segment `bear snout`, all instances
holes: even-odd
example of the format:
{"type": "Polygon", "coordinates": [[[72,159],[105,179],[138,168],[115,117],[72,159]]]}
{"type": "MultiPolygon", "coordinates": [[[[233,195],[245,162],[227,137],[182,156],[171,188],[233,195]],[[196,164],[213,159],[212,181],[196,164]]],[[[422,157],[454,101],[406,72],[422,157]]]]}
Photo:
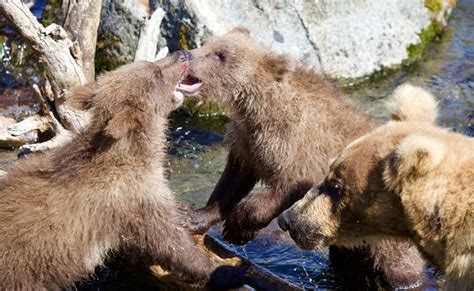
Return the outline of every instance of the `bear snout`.
{"type": "Polygon", "coordinates": [[[178,55],[178,60],[181,62],[188,62],[192,60],[192,54],[188,51],[179,50],[174,53],[178,55]]]}
{"type": "Polygon", "coordinates": [[[280,228],[284,231],[288,231],[289,227],[289,221],[287,211],[285,211],[279,216],[278,220],[278,224],[280,228]]]}

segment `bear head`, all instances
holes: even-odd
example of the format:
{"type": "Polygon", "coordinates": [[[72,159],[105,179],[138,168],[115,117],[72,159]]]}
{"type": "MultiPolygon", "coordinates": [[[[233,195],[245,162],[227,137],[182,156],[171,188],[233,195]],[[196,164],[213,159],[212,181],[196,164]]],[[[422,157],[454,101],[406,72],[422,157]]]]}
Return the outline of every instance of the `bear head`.
{"type": "Polygon", "coordinates": [[[289,58],[273,53],[254,40],[246,28],[237,27],[226,34],[206,39],[202,47],[189,51],[192,57],[189,74],[179,87],[184,94],[199,96],[200,99],[210,98],[224,104],[232,100],[237,100],[243,96],[261,96],[266,86],[270,87],[273,82],[281,80],[283,76],[289,67],[289,58]]]}
{"type": "Polygon", "coordinates": [[[72,88],[69,93],[68,102],[72,108],[91,112],[92,119],[89,124],[94,127],[88,130],[104,132],[105,135],[114,139],[119,139],[138,132],[142,132],[148,128],[153,128],[153,124],[158,123],[165,124],[156,120],[165,120],[167,115],[182,104],[184,95],[176,89],[186,75],[189,67],[189,54],[179,51],[163,59],[153,62],[141,61],[126,65],[98,77],[97,81],[85,85],[72,88]]]}
{"type": "Polygon", "coordinates": [[[305,197],[280,216],[279,223],[282,229],[287,230],[299,246],[306,249],[318,249],[333,245],[349,247],[359,246],[382,237],[407,237],[410,229],[403,217],[403,208],[400,196],[400,190],[421,179],[439,167],[446,155],[447,149],[443,141],[437,136],[447,131],[433,126],[437,112],[435,99],[427,91],[407,84],[398,87],[387,104],[393,120],[349,144],[331,164],[329,172],[320,186],[309,191],[305,197]]]}

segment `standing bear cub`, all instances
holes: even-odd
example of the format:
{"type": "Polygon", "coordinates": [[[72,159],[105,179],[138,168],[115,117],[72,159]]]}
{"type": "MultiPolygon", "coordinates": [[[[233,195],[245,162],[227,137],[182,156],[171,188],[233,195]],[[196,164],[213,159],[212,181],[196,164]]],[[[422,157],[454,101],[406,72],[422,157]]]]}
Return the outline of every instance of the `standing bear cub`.
{"type": "MultiPolygon", "coordinates": [[[[321,182],[328,169],[329,160],[353,140],[375,128],[376,123],[345,100],[331,82],[327,81],[323,76],[300,64],[288,56],[274,53],[253,40],[245,28],[237,28],[226,34],[208,39],[202,47],[191,51],[192,58],[188,76],[182,83],[180,90],[186,94],[210,99],[219,102],[228,108],[232,119],[224,141],[229,149],[227,164],[206,206],[190,214],[189,228],[192,232],[203,233],[212,225],[224,220],[223,238],[233,243],[244,244],[251,240],[276,217],[298,200],[310,189],[321,182]],[[259,180],[267,186],[264,191],[249,194],[259,180]]],[[[423,260],[412,244],[387,241],[361,250],[331,249],[331,258],[341,262],[342,274],[352,276],[359,273],[362,284],[366,284],[366,275],[371,276],[371,270],[381,270],[383,277],[393,287],[412,285],[421,279],[423,270],[423,260]],[[347,267],[348,262],[356,262],[353,267],[347,267]]],[[[351,284],[355,278],[350,278],[351,284]]]]}
{"type": "Polygon", "coordinates": [[[0,179],[0,289],[11,290],[25,289],[32,290],[65,288],[91,275],[96,267],[102,265],[107,256],[113,252],[132,250],[146,264],[159,264],[175,273],[187,282],[204,285],[217,266],[209,260],[208,256],[198,250],[180,224],[183,219],[177,209],[175,199],[164,176],[163,161],[165,157],[165,134],[168,114],[182,103],[184,95],[175,89],[186,74],[189,64],[186,53],[178,53],[154,63],[142,62],[124,66],[99,78],[97,82],[74,89],[68,101],[91,112],[92,118],[88,127],[74,137],[71,142],[55,150],[18,161],[17,165],[0,179]]]}
{"type": "Polygon", "coordinates": [[[320,187],[311,191],[299,202],[279,217],[279,224],[284,230],[288,230],[298,245],[308,249],[321,248],[332,244],[350,247],[389,237],[410,238],[415,242],[423,255],[445,273],[447,290],[474,290],[473,254],[474,168],[474,139],[432,125],[436,115],[436,104],[432,96],[420,88],[405,85],[398,88],[389,104],[393,120],[347,146],[331,166],[329,173],[320,187]]]}

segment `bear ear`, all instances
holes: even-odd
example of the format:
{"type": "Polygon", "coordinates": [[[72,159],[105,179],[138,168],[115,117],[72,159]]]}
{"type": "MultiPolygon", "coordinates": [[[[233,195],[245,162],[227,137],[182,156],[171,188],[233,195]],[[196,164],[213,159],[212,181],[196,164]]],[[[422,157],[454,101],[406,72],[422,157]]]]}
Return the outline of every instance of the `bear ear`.
{"type": "Polygon", "coordinates": [[[406,179],[415,179],[424,176],[438,167],[445,156],[447,151],[445,144],[442,140],[428,136],[413,134],[404,138],[399,144],[391,155],[386,169],[384,174],[384,178],[388,185],[393,189],[399,189],[406,179]]]}
{"type": "Polygon", "coordinates": [[[250,30],[245,27],[241,26],[240,26],[233,28],[231,31],[231,33],[241,33],[246,35],[250,35],[250,30]]]}
{"type": "Polygon", "coordinates": [[[92,101],[94,92],[95,82],[92,82],[85,85],[78,86],[72,87],[68,93],[67,102],[68,106],[69,105],[73,108],[79,110],[89,110],[92,106],[92,101]]]}
{"type": "Polygon", "coordinates": [[[140,119],[141,114],[137,114],[136,110],[132,108],[126,108],[117,114],[116,114],[108,121],[106,126],[105,131],[108,135],[115,139],[123,138],[140,128],[144,121],[140,119]]]}
{"type": "Polygon", "coordinates": [[[290,65],[288,59],[282,55],[268,54],[261,59],[262,63],[262,68],[266,76],[272,80],[270,81],[275,81],[280,82],[283,78],[283,77],[289,70],[290,65]]]}
{"type": "Polygon", "coordinates": [[[409,84],[404,84],[396,88],[393,94],[387,102],[386,106],[390,113],[393,120],[400,121],[416,121],[434,123],[438,113],[436,100],[430,93],[423,89],[409,84]]]}

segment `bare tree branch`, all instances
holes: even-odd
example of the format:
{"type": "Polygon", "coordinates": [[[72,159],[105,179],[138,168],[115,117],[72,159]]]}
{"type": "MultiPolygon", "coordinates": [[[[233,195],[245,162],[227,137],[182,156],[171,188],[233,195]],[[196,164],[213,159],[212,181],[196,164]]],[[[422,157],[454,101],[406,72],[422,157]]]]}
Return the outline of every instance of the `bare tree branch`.
{"type": "Polygon", "coordinates": [[[40,96],[43,117],[37,117],[31,118],[22,123],[10,127],[9,132],[0,134],[0,142],[4,138],[8,138],[8,142],[12,142],[12,137],[15,137],[12,146],[21,145],[21,142],[32,141],[20,137],[17,133],[29,130],[44,130],[47,124],[52,126],[56,134],[65,136],[56,137],[50,142],[41,146],[27,145],[33,150],[44,149],[59,145],[58,141],[62,142],[68,140],[73,132],[77,132],[86,125],[88,120],[86,112],[79,111],[70,107],[66,102],[66,94],[69,88],[77,85],[81,85],[94,79],[94,60],[97,31],[100,18],[101,1],[87,0],[68,0],[69,8],[66,15],[65,22],[71,30],[70,34],[76,42],[71,41],[66,32],[60,25],[52,24],[45,29],[36,19],[30,11],[28,7],[19,0],[10,0],[8,1],[0,1],[0,13],[15,27],[17,31],[36,53],[39,63],[43,66],[46,76],[45,86],[40,90],[36,88],[35,90],[40,96]],[[54,110],[57,114],[59,122],[50,111],[54,110]],[[49,108],[46,99],[52,103],[53,108],[49,108]],[[81,65],[86,66],[85,71],[81,65]],[[87,76],[83,72],[87,72],[87,76]]]}
{"type": "Polygon", "coordinates": [[[157,44],[160,37],[160,29],[161,23],[165,15],[165,12],[162,8],[158,7],[148,20],[146,19],[143,24],[141,31],[137,49],[135,55],[135,61],[139,60],[154,61],[157,57],[157,44]]]}
{"type": "Polygon", "coordinates": [[[46,29],[40,24],[26,6],[20,0],[0,1],[0,12],[16,27],[18,32],[32,47],[38,55],[39,61],[44,65],[47,74],[52,86],[53,92],[58,97],[63,97],[66,90],[72,86],[79,84],[84,84],[86,80],[81,68],[71,54],[69,49],[72,45],[65,32],[60,26],[54,24],[46,29]]]}

